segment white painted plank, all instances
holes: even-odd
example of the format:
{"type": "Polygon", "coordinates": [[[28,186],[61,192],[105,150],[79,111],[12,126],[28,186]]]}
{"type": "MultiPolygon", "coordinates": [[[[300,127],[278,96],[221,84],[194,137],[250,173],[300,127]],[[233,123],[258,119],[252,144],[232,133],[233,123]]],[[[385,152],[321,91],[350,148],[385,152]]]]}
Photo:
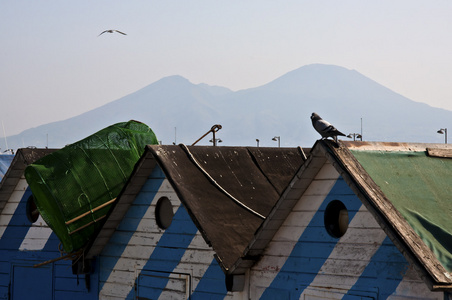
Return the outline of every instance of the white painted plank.
{"type": "Polygon", "coordinates": [[[414,299],[432,299],[443,300],[444,298],[442,292],[433,292],[429,290],[427,286],[422,280],[412,266],[410,265],[402,281],[401,281],[394,294],[387,299],[397,300],[414,299]]]}
{"type": "Polygon", "coordinates": [[[1,214],[0,217],[0,238],[2,237],[16,210],[19,204],[19,203],[25,192],[26,191],[14,191],[11,197],[8,201],[8,202],[3,209],[1,214]],[[13,197],[16,200],[12,201],[13,197]]]}
{"type": "MultiPolygon", "coordinates": [[[[250,280],[251,284],[250,289],[250,295],[253,299],[257,299],[261,297],[264,289],[257,286],[257,284],[261,287],[268,287],[275,277],[286,261],[288,256],[296,244],[303,233],[306,227],[310,222],[325,198],[329,193],[337,180],[330,179],[318,181],[317,176],[307,189],[306,192],[300,199],[279,230],[278,230],[269,246],[265,249],[262,259],[253,266],[250,280]],[[279,242],[283,242],[287,250],[287,255],[283,256],[271,256],[266,253],[276,252],[268,247],[279,247],[279,242]],[[305,212],[302,214],[297,214],[301,211],[305,212]],[[308,206],[309,210],[305,210],[308,206]]],[[[319,176],[337,178],[340,176],[336,171],[327,166],[325,171],[319,172],[319,176]]]]}
{"type": "Polygon", "coordinates": [[[28,185],[28,184],[25,178],[21,178],[17,184],[14,190],[17,191],[23,192],[27,189],[28,185]]]}
{"type": "Polygon", "coordinates": [[[8,203],[19,203],[22,199],[23,196],[25,192],[25,190],[14,190],[11,194],[10,199],[9,197],[8,203]]]}
{"type": "Polygon", "coordinates": [[[320,180],[324,180],[328,179],[331,180],[335,180],[337,179],[339,175],[337,171],[334,167],[333,165],[328,162],[326,162],[320,170],[316,176],[316,179],[320,180]]]}
{"type": "MultiPolygon", "coordinates": [[[[134,245],[133,242],[127,244],[122,254],[103,286],[99,296],[108,295],[115,295],[125,298],[132,288],[136,278],[139,274],[141,267],[137,262],[137,260],[147,261],[155,248],[154,246],[134,245]],[[136,272],[118,271],[125,269],[130,270],[133,268],[138,270],[136,272]],[[122,288],[118,290],[118,283],[123,283],[122,288]]],[[[156,224],[150,224],[149,219],[153,218],[156,203],[162,195],[168,195],[170,190],[166,179],[165,179],[160,188],[166,192],[157,192],[139,223],[137,229],[132,236],[132,240],[139,243],[144,241],[143,239],[143,235],[146,231],[155,229],[156,224]]],[[[146,241],[155,245],[155,241],[158,241],[163,233],[163,231],[153,233],[153,242],[150,242],[151,238],[146,241]]],[[[171,195],[172,200],[174,200],[173,206],[177,203],[178,205],[174,207],[175,212],[181,204],[174,191],[171,195]]]]}
{"type": "MultiPolygon", "coordinates": [[[[181,259],[179,264],[175,268],[174,272],[183,273],[188,273],[192,274],[192,277],[201,278],[204,274],[210,265],[214,257],[215,252],[211,249],[202,251],[198,250],[199,245],[200,241],[193,239],[181,259]]],[[[196,289],[197,284],[200,280],[192,280],[192,292],[196,289]]],[[[172,289],[170,281],[165,288],[167,289],[172,289]]],[[[162,293],[161,299],[166,299],[162,293]]],[[[199,236],[199,232],[196,234],[199,236]]],[[[204,242],[205,246],[207,244],[204,242]]]]}
{"type": "Polygon", "coordinates": [[[332,190],[327,187],[334,185],[336,182],[336,180],[328,180],[330,179],[324,180],[319,180],[315,179],[309,186],[303,195],[308,196],[327,196],[330,190],[332,190]]]}
{"type": "MultiPolygon", "coordinates": [[[[362,224],[368,220],[371,224],[373,219],[368,219],[368,215],[364,213],[359,214],[357,213],[351,221],[348,229],[344,235],[339,241],[310,285],[311,288],[322,286],[330,288],[339,287],[348,291],[356,282],[361,274],[383,242],[387,236],[381,228],[375,229],[363,229],[360,227],[356,228],[356,224],[362,224]],[[353,249],[357,245],[361,245],[360,251],[355,252],[353,249]],[[325,275],[331,275],[325,283],[325,275]],[[350,241],[355,241],[356,243],[350,245],[350,241]],[[361,238],[365,235],[365,239],[361,238]]],[[[359,212],[366,212],[367,210],[362,204],[359,212]]],[[[309,291],[307,288],[302,295],[309,291]]]]}
{"type": "Polygon", "coordinates": [[[19,249],[20,251],[31,250],[42,250],[47,242],[49,238],[52,233],[52,231],[45,223],[41,216],[39,216],[38,220],[30,227],[19,249]]]}

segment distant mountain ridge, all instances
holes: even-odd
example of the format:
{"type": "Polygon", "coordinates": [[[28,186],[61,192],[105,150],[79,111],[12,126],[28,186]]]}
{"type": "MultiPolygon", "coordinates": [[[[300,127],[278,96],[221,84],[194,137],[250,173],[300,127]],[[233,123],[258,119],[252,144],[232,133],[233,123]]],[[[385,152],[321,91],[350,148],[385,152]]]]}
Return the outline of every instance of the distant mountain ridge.
{"type": "MultiPolygon", "coordinates": [[[[432,107],[426,104],[413,101],[396,93],[368,78],[356,71],[333,65],[312,64],[296,69],[262,86],[233,92],[228,88],[203,84],[193,84],[187,79],[177,75],[163,78],[135,92],[95,109],[69,119],[40,126],[26,130],[17,135],[7,137],[10,149],[26,146],[46,147],[47,143],[49,147],[61,147],[81,139],[109,125],[132,119],[143,122],[150,126],[163,144],[180,143],[191,144],[211,128],[212,124],[220,124],[224,127],[216,135],[224,142],[218,145],[256,146],[256,139],[260,139],[260,146],[278,146],[271,139],[275,136],[280,136],[281,146],[299,146],[310,147],[320,137],[312,128],[309,116],[314,111],[332,123],[344,133],[360,133],[362,118],[364,140],[404,142],[443,142],[444,138],[435,132],[440,128],[444,128],[452,117],[452,111],[432,107]]],[[[198,144],[209,144],[210,135],[198,144]]],[[[3,150],[5,146],[0,142],[0,146],[3,150]]]]}

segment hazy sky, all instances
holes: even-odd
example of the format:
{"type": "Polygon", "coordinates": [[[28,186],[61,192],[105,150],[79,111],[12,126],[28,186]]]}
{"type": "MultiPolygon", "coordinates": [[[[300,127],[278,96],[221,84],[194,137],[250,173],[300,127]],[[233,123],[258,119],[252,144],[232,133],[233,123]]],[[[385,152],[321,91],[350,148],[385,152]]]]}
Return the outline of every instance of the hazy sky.
{"type": "Polygon", "coordinates": [[[8,135],[16,134],[28,128],[78,115],[124,96],[166,76],[181,75],[193,82],[222,86],[237,90],[260,86],[290,71],[311,63],[332,64],[355,70],[400,94],[414,100],[452,111],[452,0],[420,1],[407,0],[399,1],[336,1],[187,1],[173,0],[159,1],[139,0],[119,1],[1,0],[0,8],[0,118],[8,135]],[[107,29],[116,29],[126,32],[127,36],[116,34],[98,34],[107,29]]]}

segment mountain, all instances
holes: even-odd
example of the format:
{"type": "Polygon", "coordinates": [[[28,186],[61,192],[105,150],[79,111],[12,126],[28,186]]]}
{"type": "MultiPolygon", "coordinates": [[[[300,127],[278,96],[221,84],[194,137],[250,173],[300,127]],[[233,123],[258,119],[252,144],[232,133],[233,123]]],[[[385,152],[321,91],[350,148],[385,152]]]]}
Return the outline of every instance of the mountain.
{"type": "MultiPolygon", "coordinates": [[[[448,120],[452,119],[452,111],[432,107],[426,104],[413,101],[396,93],[355,71],[332,65],[313,64],[305,66],[290,72],[262,86],[234,92],[226,88],[201,84],[194,85],[181,76],[166,77],[135,92],[98,108],[69,119],[44,125],[26,130],[17,135],[8,137],[8,145],[12,148],[27,146],[45,147],[48,139],[48,147],[60,147],[83,138],[111,124],[132,119],[149,124],[163,144],[180,143],[191,144],[204,134],[215,124],[221,124],[223,128],[215,135],[223,141],[221,145],[256,146],[256,139],[260,139],[260,146],[278,146],[271,139],[275,136],[280,136],[281,146],[311,146],[320,137],[311,126],[310,113],[315,112],[332,123],[344,133],[360,133],[362,119],[364,140],[404,142],[443,142],[445,138],[435,132],[446,125],[448,120]]],[[[198,144],[208,145],[211,134],[198,144]]]]}

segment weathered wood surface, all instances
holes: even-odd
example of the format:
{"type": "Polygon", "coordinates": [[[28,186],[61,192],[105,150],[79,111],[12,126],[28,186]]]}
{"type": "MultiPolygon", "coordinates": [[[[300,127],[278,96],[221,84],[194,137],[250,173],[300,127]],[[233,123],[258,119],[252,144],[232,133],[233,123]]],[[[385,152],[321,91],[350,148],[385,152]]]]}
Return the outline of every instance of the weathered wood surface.
{"type": "Polygon", "coordinates": [[[427,154],[430,156],[435,157],[448,158],[452,158],[452,149],[431,148],[427,148],[427,154]]]}
{"type": "MultiPolygon", "coordinates": [[[[23,178],[24,171],[27,165],[32,163],[38,159],[46,155],[56,151],[56,149],[32,149],[24,148],[18,150],[8,170],[0,183],[0,214],[6,203],[9,201],[12,192],[16,189],[16,185],[19,183],[21,178],[23,178]]],[[[23,183],[19,189],[24,187],[23,183]]]]}
{"type": "MultiPolygon", "coordinates": [[[[315,235],[304,236],[300,249],[304,249],[302,261],[307,261],[311,263],[317,261],[322,265],[312,282],[304,291],[300,299],[309,299],[313,297],[319,297],[325,299],[341,299],[360,278],[368,266],[377,250],[383,247],[399,255],[397,248],[385,242],[386,234],[366,207],[362,204],[351,220],[347,232],[337,243],[325,242],[330,239],[323,226],[322,221],[311,223],[321,204],[328,195],[333,199],[340,199],[349,197],[345,190],[335,197],[330,194],[331,189],[338,179],[339,174],[332,165],[326,162],[292,210],[265,250],[261,260],[252,267],[250,275],[250,297],[256,299],[262,296],[267,289],[276,287],[271,285],[276,276],[281,272],[287,272],[285,278],[289,281],[299,277],[303,272],[309,277],[313,270],[305,269],[309,266],[304,265],[294,266],[290,272],[284,271],[284,266],[290,256],[296,255],[292,252],[302,235],[308,230],[316,232],[315,235]],[[327,257],[323,257],[322,253],[330,253],[327,257]],[[319,226],[317,230],[311,226],[319,226]]],[[[399,290],[393,294],[412,298],[437,299],[443,295],[439,293],[432,293],[423,282],[417,273],[411,271],[404,276],[399,290]],[[422,285],[416,289],[417,294],[406,290],[411,286],[417,285],[422,285]]],[[[396,264],[403,264],[407,262],[390,259],[378,262],[390,270],[396,264]]],[[[290,292],[281,287],[276,293],[282,296],[290,292]]],[[[297,285],[302,285],[302,281],[298,281],[297,285]]],[[[373,289],[370,284],[367,289],[373,289]]],[[[380,280],[376,276],[374,280],[380,280]]],[[[355,201],[360,201],[357,197],[355,201]]]]}
{"type": "MultiPolygon", "coordinates": [[[[332,143],[326,142],[321,143],[325,148],[325,154],[361,199],[366,206],[379,222],[382,227],[395,243],[406,257],[413,263],[418,264],[421,269],[428,273],[429,277],[435,282],[440,285],[442,284],[447,285],[452,284],[452,278],[446,277],[447,272],[434,256],[432,252],[425,244],[387,198],[378,186],[367,173],[347,148],[342,146],[338,147],[332,143]]],[[[425,278],[430,285],[429,279],[425,278]]]]}
{"type": "Polygon", "coordinates": [[[177,274],[189,274],[189,288],[193,292],[211,264],[214,258],[214,250],[208,246],[199,231],[193,236],[186,234],[180,219],[176,232],[170,233],[173,237],[170,244],[162,245],[161,240],[166,231],[158,227],[155,216],[155,210],[158,199],[165,196],[172,202],[174,212],[184,208],[168,180],[160,178],[149,178],[141,190],[139,195],[131,205],[126,214],[100,255],[100,280],[103,287],[99,295],[105,299],[124,298],[131,294],[146,297],[146,282],[140,283],[140,273],[144,276],[150,272],[159,270],[149,270],[148,265],[155,250],[160,249],[161,256],[153,258],[158,264],[175,263],[174,258],[178,256],[177,252],[184,251],[170,275],[165,275],[168,281],[162,289],[162,293],[160,297],[181,296],[182,282],[177,274]],[[189,241],[187,248],[178,248],[180,242],[185,243],[189,241]],[[137,289],[134,293],[135,284],[138,284],[137,289]],[[160,185],[156,183],[162,181],[160,185]]]}

